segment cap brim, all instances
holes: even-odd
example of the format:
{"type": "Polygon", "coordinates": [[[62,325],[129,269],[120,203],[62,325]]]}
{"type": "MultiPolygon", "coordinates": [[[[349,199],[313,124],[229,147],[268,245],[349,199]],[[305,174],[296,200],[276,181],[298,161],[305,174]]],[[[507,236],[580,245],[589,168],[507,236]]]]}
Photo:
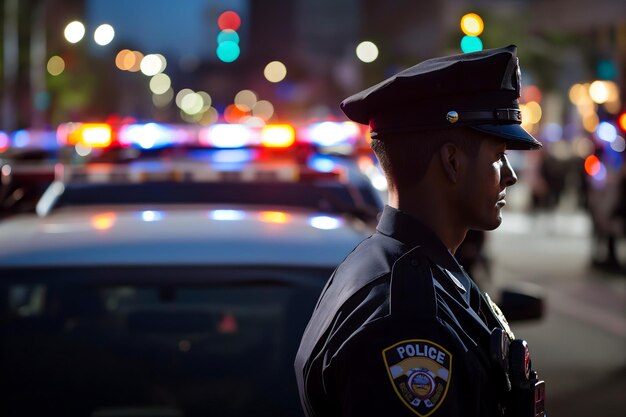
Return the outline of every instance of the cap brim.
{"type": "Polygon", "coordinates": [[[474,130],[503,139],[507,142],[507,148],[517,150],[533,150],[541,148],[542,144],[518,124],[483,124],[470,126],[474,130]]]}

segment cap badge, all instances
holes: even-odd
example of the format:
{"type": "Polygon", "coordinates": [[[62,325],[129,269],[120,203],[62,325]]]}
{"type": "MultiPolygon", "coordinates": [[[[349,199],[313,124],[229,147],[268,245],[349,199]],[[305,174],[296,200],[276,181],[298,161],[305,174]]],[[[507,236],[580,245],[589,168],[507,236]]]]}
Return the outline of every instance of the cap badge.
{"type": "Polygon", "coordinates": [[[446,115],[446,120],[451,123],[455,123],[458,121],[459,117],[458,113],[455,111],[449,111],[446,115]]]}

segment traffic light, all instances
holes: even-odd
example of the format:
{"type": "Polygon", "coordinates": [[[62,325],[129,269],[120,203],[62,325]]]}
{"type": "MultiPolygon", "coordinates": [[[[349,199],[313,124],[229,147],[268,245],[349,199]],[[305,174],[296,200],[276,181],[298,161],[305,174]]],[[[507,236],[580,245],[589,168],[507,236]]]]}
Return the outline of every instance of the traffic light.
{"type": "Polygon", "coordinates": [[[461,18],[460,23],[461,30],[465,35],[462,39],[460,44],[461,50],[465,53],[480,51],[483,49],[482,41],[479,36],[484,31],[484,22],[480,15],[473,13],[467,13],[461,18]]]}
{"type": "Polygon", "coordinates": [[[224,11],[218,18],[218,26],[221,30],[217,37],[217,45],[216,54],[220,60],[227,63],[233,62],[240,56],[239,37],[237,31],[241,24],[241,20],[238,14],[233,11],[224,11]]]}

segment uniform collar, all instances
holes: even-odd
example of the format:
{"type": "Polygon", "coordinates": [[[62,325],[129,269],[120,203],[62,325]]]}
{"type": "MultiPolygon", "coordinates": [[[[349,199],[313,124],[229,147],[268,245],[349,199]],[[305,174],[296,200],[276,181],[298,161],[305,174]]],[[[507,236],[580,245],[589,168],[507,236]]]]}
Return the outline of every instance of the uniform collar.
{"type": "Polygon", "coordinates": [[[473,307],[477,312],[480,305],[478,289],[462,267],[435,233],[431,229],[416,218],[400,210],[386,205],[380,218],[377,228],[378,232],[401,242],[412,249],[419,245],[427,257],[436,264],[447,279],[448,287],[456,287],[457,291],[448,292],[458,294],[454,297],[464,300],[465,304],[473,307]]]}
{"type": "Polygon", "coordinates": [[[442,267],[451,271],[462,271],[461,267],[456,260],[436,234],[428,227],[414,217],[393,207],[386,205],[381,216],[376,231],[393,238],[411,247],[419,246],[423,247],[429,258],[442,267]]]}

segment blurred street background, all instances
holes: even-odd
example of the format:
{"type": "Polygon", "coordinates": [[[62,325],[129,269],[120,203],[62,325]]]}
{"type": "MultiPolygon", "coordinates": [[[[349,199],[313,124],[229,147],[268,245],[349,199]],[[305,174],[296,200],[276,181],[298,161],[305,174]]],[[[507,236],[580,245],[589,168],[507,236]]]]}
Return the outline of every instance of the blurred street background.
{"type": "Polygon", "coordinates": [[[255,127],[267,123],[303,123],[322,120],[345,120],[337,104],[345,97],[430,57],[517,44],[522,72],[521,106],[524,126],[545,145],[539,152],[509,153],[520,182],[510,190],[502,227],[484,237],[481,260],[471,272],[484,289],[519,286],[545,297],[547,310],[541,321],[513,325],[516,336],[528,339],[535,366],[546,381],[549,417],[624,416],[626,408],[626,164],[626,2],[622,0],[490,0],[475,1],[359,0],[2,0],[0,10],[0,94],[0,153],[20,147],[33,131],[53,131],[69,122],[154,122],[206,127],[216,123],[240,123],[255,127]]]}

